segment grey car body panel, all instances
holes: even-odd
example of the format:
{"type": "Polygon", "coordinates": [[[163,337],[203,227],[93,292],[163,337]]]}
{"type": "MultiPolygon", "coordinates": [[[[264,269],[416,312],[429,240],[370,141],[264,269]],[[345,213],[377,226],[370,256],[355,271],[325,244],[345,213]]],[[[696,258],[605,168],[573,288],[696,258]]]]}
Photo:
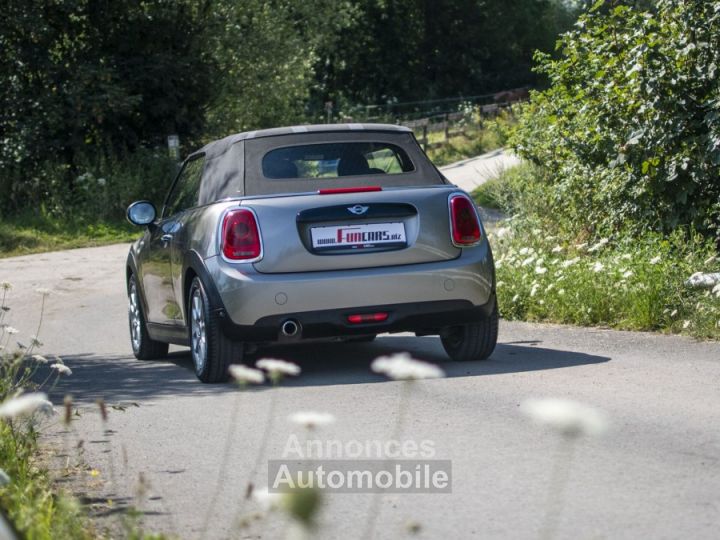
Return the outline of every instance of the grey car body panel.
{"type": "Polygon", "coordinates": [[[475,305],[483,305],[488,302],[493,291],[492,257],[486,240],[478,246],[464,250],[461,256],[451,261],[373,268],[306,273],[262,274],[249,265],[225,262],[219,255],[205,260],[207,269],[217,287],[229,316],[236,325],[251,325],[263,317],[285,313],[341,308],[358,308],[377,305],[410,303],[419,301],[468,300],[475,305]]]}
{"type": "MultiPolygon", "coordinates": [[[[380,305],[465,300],[478,307],[494,300],[494,272],[491,251],[484,232],[480,245],[459,249],[451,243],[447,197],[462,191],[446,182],[422,152],[409,130],[395,126],[341,125],[296,127],[234,135],[208,145],[198,152],[205,156],[198,206],[157,220],[132,247],[128,258],[129,270],[139,276],[141,295],[150,333],[154,338],[184,343],[187,333],[187,294],[192,276],[198,275],[206,283],[213,305],[237,325],[252,325],[260,319],[283,314],[380,305]],[[356,176],[332,179],[300,179],[281,181],[260,178],[259,160],[267,149],[295,142],[353,140],[380,140],[402,145],[415,165],[415,172],[393,175],[356,176]],[[300,236],[307,235],[312,224],[299,225],[295,219],[300,211],[335,206],[371,205],[381,203],[404,203],[416,208],[417,214],[401,218],[406,227],[407,248],[339,254],[312,254],[300,236]],[[263,244],[263,258],[255,263],[229,262],[220,253],[221,222],[226,210],[243,206],[255,211],[263,244]],[[384,190],[376,192],[318,195],[317,188],[380,185],[384,190]],[[291,193],[277,193],[278,187],[288,181],[294,188],[291,193]]],[[[323,221],[322,226],[344,223],[323,221]]]]}
{"type": "MultiPolygon", "coordinates": [[[[255,210],[261,224],[264,246],[264,258],[253,266],[258,271],[264,273],[314,272],[412,264],[456,259],[462,251],[449,243],[450,234],[447,204],[448,194],[456,189],[448,186],[448,189],[408,189],[341,195],[319,195],[249,200],[241,204],[255,210]],[[298,226],[296,216],[301,210],[334,206],[344,206],[350,208],[357,204],[370,207],[378,203],[408,203],[417,209],[417,215],[400,218],[388,219],[379,218],[360,221],[365,223],[401,222],[405,224],[407,247],[399,250],[319,255],[308,250],[301,237],[305,236],[306,244],[310,244],[310,230],[314,224],[298,226]]],[[[347,225],[353,215],[348,211],[346,220],[318,222],[317,226],[347,225]]]]}

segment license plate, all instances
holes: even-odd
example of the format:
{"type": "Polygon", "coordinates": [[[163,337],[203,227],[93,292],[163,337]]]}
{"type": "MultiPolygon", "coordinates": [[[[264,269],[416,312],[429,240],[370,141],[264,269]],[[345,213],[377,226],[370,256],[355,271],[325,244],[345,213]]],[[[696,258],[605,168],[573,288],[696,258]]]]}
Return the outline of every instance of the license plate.
{"type": "Polygon", "coordinates": [[[377,247],[406,246],[406,236],[404,223],[397,222],[393,223],[384,223],[349,225],[322,227],[311,227],[312,248],[318,251],[348,249],[361,249],[377,247]]]}

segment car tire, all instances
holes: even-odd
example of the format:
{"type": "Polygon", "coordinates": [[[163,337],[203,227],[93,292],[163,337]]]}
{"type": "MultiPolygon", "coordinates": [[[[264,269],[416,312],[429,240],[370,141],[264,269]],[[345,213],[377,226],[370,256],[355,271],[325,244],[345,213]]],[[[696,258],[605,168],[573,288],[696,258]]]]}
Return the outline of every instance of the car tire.
{"type": "Polygon", "coordinates": [[[167,356],[169,344],[151,339],[148,332],[136,277],[133,273],[128,280],[128,315],[131,343],[134,355],[137,359],[142,360],[162,359],[167,356]]]}
{"type": "Polygon", "coordinates": [[[229,339],[223,333],[220,323],[220,318],[210,302],[203,284],[199,278],[195,277],[191,284],[188,302],[189,329],[191,353],[196,375],[203,383],[216,383],[228,381],[228,368],[233,363],[240,363],[243,359],[243,344],[229,339]]]}
{"type": "Polygon", "coordinates": [[[442,346],[453,361],[463,361],[484,360],[490,357],[496,346],[498,334],[499,316],[496,304],[488,319],[483,321],[459,326],[450,327],[444,330],[441,336],[442,346]]]}

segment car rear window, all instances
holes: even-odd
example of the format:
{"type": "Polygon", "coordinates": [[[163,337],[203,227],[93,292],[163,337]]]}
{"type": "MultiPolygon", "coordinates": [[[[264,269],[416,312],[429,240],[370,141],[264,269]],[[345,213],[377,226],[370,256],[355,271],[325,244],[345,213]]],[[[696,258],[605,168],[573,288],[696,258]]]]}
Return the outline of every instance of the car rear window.
{"type": "Polygon", "coordinates": [[[414,171],[415,167],[405,151],[396,145],[383,142],[351,142],[312,144],[283,147],[271,150],[264,155],[262,161],[263,176],[270,179],[317,178],[336,178],[348,176],[373,175],[396,175],[414,171]]]}

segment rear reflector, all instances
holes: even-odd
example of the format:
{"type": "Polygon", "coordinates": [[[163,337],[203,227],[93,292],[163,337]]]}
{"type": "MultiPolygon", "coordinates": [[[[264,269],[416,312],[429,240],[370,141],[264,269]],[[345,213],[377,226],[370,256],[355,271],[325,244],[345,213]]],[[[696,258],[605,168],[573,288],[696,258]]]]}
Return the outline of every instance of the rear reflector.
{"type": "Polygon", "coordinates": [[[349,323],[354,324],[370,323],[383,322],[388,319],[388,313],[380,312],[381,313],[365,314],[361,314],[349,315],[347,318],[349,323]]]}
{"type": "Polygon", "coordinates": [[[317,192],[321,195],[342,194],[354,193],[375,192],[382,191],[382,187],[378,186],[364,186],[362,187],[333,188],[321,189],[317,192]]]}
{"type": "Polygon", "coordinates": [[[262,251],[259,230],[255,216],[253,212],[247,209],[235,209],[229,211],[224,218],[222,228],[222,251],[225,257],[230,260],[254,260],[260,258],[262,251]]]}
{"type": "Polygon", "coordinates": [[[453,244],[460,247],[476,245],[480,240],[481,236],[480,224],[474,204],[467,196],[459,194],[451,197],[449,201],[451,222],[451,232],[453,244]]]}

